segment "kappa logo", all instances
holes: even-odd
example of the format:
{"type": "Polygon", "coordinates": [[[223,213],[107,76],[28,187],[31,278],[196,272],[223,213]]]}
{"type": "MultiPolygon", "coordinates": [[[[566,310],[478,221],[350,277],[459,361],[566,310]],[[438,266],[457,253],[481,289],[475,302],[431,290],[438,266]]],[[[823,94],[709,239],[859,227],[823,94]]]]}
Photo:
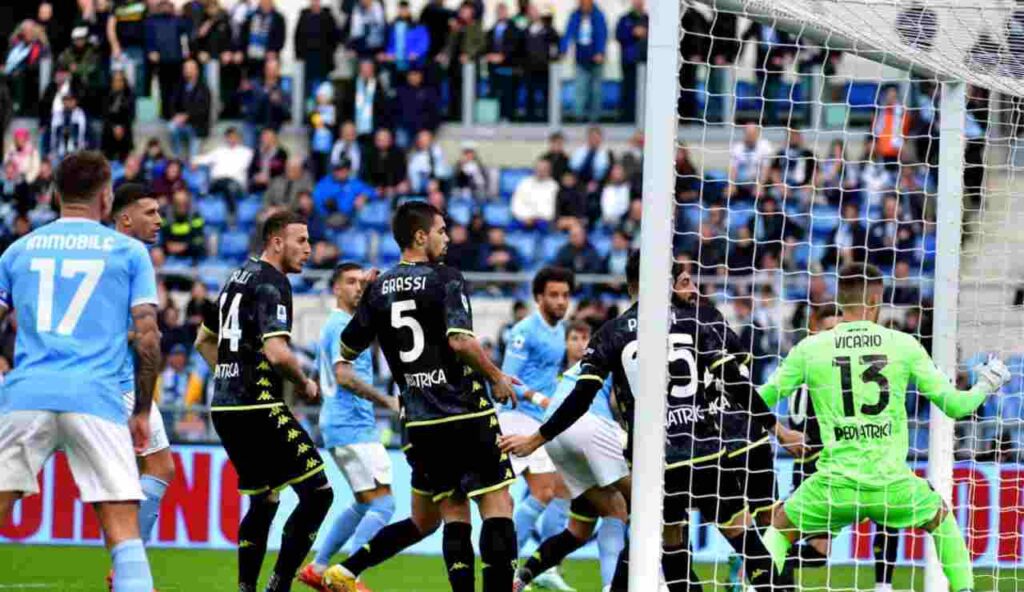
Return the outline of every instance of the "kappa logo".
{"type": "Polygon", "coordinates": [[[300,456],[304,454],[309,451],[311,447],[307,444],[305,443],[301,443],[297,448],[297,456],[300,456]]]}
{"type": "Polygon", "coordinates": [[[290,442],[297,438],[301,435],[300,431],[296,429],[292,429],[288,431],[287,436],[286,436],[288,441],[290,442]]]}
{"type": "Polygon", "coordinates": [[[306,467],[307,469],[311,469],[315,468],[318,464],[318,459],[314,458],[311,458],[307,460],[306,467]]]}
{"type": "Polygon", "coordinates": [[[456,562],[449,568],[449,572],[452,572],[460,570],[464,570],[469,569],[468,565],[462,562],[456,562]]]}
{"type": "Polygon", "coordinates": [[[277,418],[277,427],[281,427],[288,423],[289,419],[287,415],[282,415],[277,418]]]}

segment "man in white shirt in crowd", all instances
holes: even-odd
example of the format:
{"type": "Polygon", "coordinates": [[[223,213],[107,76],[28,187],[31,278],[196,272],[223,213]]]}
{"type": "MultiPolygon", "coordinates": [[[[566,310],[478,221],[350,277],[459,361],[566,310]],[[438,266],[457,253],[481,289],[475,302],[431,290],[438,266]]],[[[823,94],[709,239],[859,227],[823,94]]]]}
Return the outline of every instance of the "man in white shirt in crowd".
{"type": "Polygon", "coordinates": [[[756,193],[758,183],[765,179],[766,167],[773,154],[773,147],[771,143],[761,137],[761,129],[757,124],[749,123],[744,126],[744,137],[742,141],[733,145],[730,150],[729,187],[731,194],[749,197],[753,197],[756,193]]]}
{"type": "Polygon", "coordinates": [[[209,192],[223,194],[232,206],[243,198],[247,181],[248,169],[253,157],[253,150],[242,143],[241,135],[236,128],[231,127],[226,130],[225,135],[226,144],[218,147],[207,153],[194,158],[192,164],[193,168],[203,165],[209,165],[211,182],[209,192]]]}
{"type": "Polygon", "coordinates": [[[554,219],[556,208],[556,200],[559,187],[556,181],[551,177],[551,163],[542,157],[536,161],[534,174],[523,179],[517,186],[511,199],[511,211],[514,218],[524,226],[532,227],[538,224],[548,224],[554,219]]]}

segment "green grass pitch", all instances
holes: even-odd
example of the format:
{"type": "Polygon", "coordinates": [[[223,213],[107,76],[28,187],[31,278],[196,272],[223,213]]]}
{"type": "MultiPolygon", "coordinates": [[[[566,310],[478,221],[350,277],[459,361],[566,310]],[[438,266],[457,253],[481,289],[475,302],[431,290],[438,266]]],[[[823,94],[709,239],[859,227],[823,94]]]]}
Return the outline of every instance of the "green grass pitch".
{"type": "MultiPolygon", "coordinates": [[[[106,591],[104,580],[109,564],[106,552],[99,548],[30,546],[7,545],[0,550],[0,590],[106,591]]],[[[232,552],[167,549],[150,550],[150,558],[159,592],[231,592],[235,590],[235,556],[232,552]]],[[[376,592],[444,592],[449,590],[440,557],[402,555],[365,574],[365,582],[376,592]]],[[[859,568],[849,567],[808,570],[802,574],[802,588],[806,590],[873,590],[873,569],[869,564],[859,568]]],[[[1024,570],[1002,569],[995,575],[991,569],[977,569],[977,591],[1024,592],[1024,570]]],[[[569,561],[565,567],[566,579],[581,592],[600,592],[597,564],[593,561],[569,561]]],[[[899,568],[893,585],[896,590],[923,590],[923,569],[899,568]]],[[[706,592],[725,592],[724,586],[711,586],[709,581],[725,579],[728,571],[724,565],[698,565],[699,577],[709,580],[704,586],[706,592]]],[[[269,554],[263,570],[266,577],[273,562],[273,556],[269,554]]],[[[293,590],[309,590],[297,583],[293,590]]]]}

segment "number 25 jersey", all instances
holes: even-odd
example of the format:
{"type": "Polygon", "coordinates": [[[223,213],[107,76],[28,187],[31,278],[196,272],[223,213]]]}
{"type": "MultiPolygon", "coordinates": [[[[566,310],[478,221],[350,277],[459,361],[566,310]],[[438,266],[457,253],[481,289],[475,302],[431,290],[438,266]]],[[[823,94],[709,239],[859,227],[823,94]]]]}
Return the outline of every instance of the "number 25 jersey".
{"type": "Polygon", "coordinates": [[[223,288],[215,305],[207,308],[204,314],[203,329],[218,335],[218,358],[214,372],[215,390],[211,407],[217,409],[279,404],[283,401],[282,389],[284,380],[274,370],[262,352],[264,340],[273,337],[290,337],[292,321],[292,299],[291,286],[286,276],[267,262],[252,257],[240,268],[234,271],[223,288]]]}
{"type": "Polygon", "coordinates": [[[354,317],[341,335],[341,355],[347,361],[352,361],[377,339],[401,392],[406,428],[490,414],[495,411],[481,377],[462,362],[448,344],[450,335],[461,333],[472,335],[472,310],[463,278],[458,270],[439,264],[403,262],[382,275],[365,290],[354,317]]]}

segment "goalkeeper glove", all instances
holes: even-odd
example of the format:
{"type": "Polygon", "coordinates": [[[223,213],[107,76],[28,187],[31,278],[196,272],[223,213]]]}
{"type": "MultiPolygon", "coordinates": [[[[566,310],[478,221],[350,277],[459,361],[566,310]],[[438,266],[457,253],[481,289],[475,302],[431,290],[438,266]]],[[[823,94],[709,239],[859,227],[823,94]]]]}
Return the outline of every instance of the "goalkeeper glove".
{"type": "Polygon", "coordinates": [[[991,356],[986,363],[978,365],[974,369],[977,378],[975,386],[978,387],[987,394],[991,394],[996,392],[1006,383],[1010,380],[1011,376],[1010,370],[1006,366],[998,357],[991,356]]]}

